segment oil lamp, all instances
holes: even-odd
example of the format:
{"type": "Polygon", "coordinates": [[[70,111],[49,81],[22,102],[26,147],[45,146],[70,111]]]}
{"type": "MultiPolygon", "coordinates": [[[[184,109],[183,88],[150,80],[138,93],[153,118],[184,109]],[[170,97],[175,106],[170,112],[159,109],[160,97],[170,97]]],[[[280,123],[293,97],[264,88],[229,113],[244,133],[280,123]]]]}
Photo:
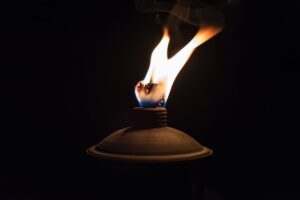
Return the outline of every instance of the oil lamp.
{"type": "Polygon", "coordinates": [[[165,106],[173,84],[177,75],[183,67],[195,49],[197,47],[208,40],[219,32],[222,28],[215,26],[202,26],[191,40],[177,53],[173,57],[168,58],[167,52],[170,39],[168,29],[164,28],[162,39],[153,51],[151,57],[150,66],[144,80],[138,82],[135,88],[135,94],[140,105],[140,107],[133,108],[133,112],[135,120],[133,126],[116,131],[95,145],[86,150],[91,155],[105,159],[148,162],[165,162],[191,160],[206,157],[212,154],[212,150],[202,145],[188,135],[181,131],[167,126],[167,111],[165,106]]]}
{"type": "Polygon", "coordinates": [[[162,38],[152,52],[149,68],[144,79],[136,84],[134,92],[140,106],[133,108],[132,112],[134,119],[132,126],[118,130],[91,147],[87,149],[87,153],[95,157],[102,158],[100,162],[95,160],[95,165],[103,183],[107,187],[100,192],[108,192],[110,199],[128,198],[133,199],[202,199],[206,180],[209,173],[212,150],[202,145],[197,141],[182,131],[167,126],[167,101],[175,79],[196,48],[220,32],[223,25],[223,15],[202,2],[199,6],[188,6],[192,1],[178,1],[172,6],[166,1],[136,0],[138,9],[142,12],[150,12],[169,13],[162,38]],[[198,27],[197,31],[192,39],[172,57],[168,57],[168,48],[170,40],[169,29],[177,31],[178,19],[198,27]]]}

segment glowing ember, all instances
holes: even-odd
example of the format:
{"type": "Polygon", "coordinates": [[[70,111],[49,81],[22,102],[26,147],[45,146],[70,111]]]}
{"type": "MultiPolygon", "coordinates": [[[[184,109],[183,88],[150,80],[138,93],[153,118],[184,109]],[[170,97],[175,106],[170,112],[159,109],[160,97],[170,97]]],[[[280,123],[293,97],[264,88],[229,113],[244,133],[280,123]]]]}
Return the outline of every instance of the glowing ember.
{"type": "Polygon", "coordinates": [[[167,52],[170,39],[167,28],[164,28],[164,33],[162,39],[153,51],[151,57],[150,65],[147,73],[145,78],[136,85],[135,89],[135,93],[140,105],[140,106],[147,107],[165,106],[173,84],[178,74],[185,64],[195,49],[197,47],[205,42],[211,38],[218,33],[222,27],[208,26],[200,29],[190,42],[171,58],[169,59],[167,55],[167,52]]]}

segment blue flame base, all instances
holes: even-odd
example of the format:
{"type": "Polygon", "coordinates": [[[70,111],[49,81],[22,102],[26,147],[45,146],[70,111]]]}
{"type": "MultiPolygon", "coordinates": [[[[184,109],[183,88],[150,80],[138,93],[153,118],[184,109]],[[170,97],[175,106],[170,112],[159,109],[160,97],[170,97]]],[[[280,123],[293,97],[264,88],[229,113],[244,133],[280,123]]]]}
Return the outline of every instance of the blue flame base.
{"type": "Polygon", "coordinates": [[[140,101],[139,104],[139,106],[147,108],[148,107],[166,107],[167,103],[165,102],[161,102],[157,103],[159,102],[145,101],[140,101]]]}

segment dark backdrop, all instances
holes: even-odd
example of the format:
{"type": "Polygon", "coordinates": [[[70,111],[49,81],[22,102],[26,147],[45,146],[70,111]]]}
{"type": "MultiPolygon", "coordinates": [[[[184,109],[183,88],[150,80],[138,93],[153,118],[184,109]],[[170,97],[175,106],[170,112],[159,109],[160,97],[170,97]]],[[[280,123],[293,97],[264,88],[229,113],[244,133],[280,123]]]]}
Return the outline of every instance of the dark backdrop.
{"type": "MultiPolygon", "coordinates": [[[[153,14],[141,15],[136,10],[133,1],[98,1],[98,3],[49,1],[14,1],[1,6],[0,74],[1,122],[1,146],[0,199],[37,199],[58,198],[60,193],[73,194],[72,198],[84,198],[89,191],[88,185],[97,181],[92,176],[89,158],[84,152],[86,148],[103,138],[116,129],[129,125],[131,120],[127,117],[132,107],[137,105],[133,90],[135,84],[144,77],[148,66],[151,52],[161,37],[161,25],[157,24],[153,14]]],[[[207,184],[207,190],[212,199],[294,199],[299,198],[298,142],[296,138],[299,133],[299,120],[297,74],[299,64],[297,57],[296,5],[279,2],[266,3],[258,2],[248,6],[242,3],[239,8],[234,10],[227,17],[227,23],[222,33],[197,49],[176,80],[168,102],[170,125],[188,133],[205,145],[211,147],[215,152],[210,178],[207,184]]]]}

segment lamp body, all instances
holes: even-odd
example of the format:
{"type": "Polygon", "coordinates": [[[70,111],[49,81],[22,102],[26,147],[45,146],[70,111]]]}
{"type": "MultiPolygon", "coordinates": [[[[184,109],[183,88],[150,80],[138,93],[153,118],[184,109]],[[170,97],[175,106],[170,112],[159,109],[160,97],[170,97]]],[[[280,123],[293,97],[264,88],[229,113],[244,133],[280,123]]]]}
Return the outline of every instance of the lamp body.
{"type": "Polygon", "coordinates": [[[135,119],[133,126],[119,130],[111,134],[95,145],[87,149],[87,153],[98,159],[94,159],[91,171],[99,180],[97,185],[91,185],[91,192],[94,191],[96,197],[100,189],[102,196],[111,199],[152,199],[171,199],[176,200],[202,199],[205,184],[209,173],[212,150],[200,144],[190,136],[181,131],[167,126],[167,113],[166,109],[161,107],[153,108],[146,108],[138,107],[133,109],[133,115],[135,119]]]}

